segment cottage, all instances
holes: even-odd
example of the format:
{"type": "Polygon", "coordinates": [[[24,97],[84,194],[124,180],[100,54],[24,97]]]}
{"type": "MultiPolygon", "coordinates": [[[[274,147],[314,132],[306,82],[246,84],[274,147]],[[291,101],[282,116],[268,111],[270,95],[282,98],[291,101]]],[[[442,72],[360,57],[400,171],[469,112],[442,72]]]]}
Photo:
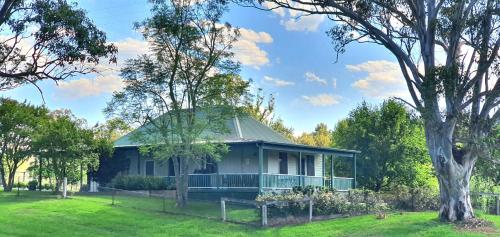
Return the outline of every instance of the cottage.
{"type": "MultiPolygon", "coordinates": [[[[274,191],[288,190],[296,186],[305,186],[309,185],[330,187],[340,190],[347,190],[356,186],[356,170],[353,164],[352,177],[333,177],[333,183],[331,178],[325,176],[326,169],[330,169],[331,173],[335,174],[333,162],[339,159],[348,159],[355,164],[357,151],[331,148],[317,147],[297,144],[289,140],[262,123],[248,116],[243,117],[235,117],[226,122],[230,132],[219,135],[218,139],[228,145],[230,151],[218,162],[208,159],[190,166],[189,185],[190,197],[212,197],[216,198],[221,196],[240,197],[254,197],[259,193],[274,191]],[[332,157],[331,162],[326,163],[328,157],[332,157]]],[[[131,138],[132,132],[115,141],[115,157],[129,163],[121,174],[130,175],[157,176],[165,177],[166,181],[172,181],[174,177],[173,163],[171,159],[167,161],[154,160],[138,152],[139,144],[131,138]]]]}

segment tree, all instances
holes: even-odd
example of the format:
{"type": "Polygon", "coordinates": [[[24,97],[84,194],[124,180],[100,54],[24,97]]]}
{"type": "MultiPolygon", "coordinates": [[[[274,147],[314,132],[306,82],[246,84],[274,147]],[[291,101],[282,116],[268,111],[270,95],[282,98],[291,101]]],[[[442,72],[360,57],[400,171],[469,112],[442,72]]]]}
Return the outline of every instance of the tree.
{"type": "Polygon", "coordinates": [[[337,53],[345,52],[345,46],[352,42],[374,43],[385,47],[397,60],[412,99],[412,105],[422,116],[425,128],[426,142],[433,165],[437,173],[440,190],[440,219],[448,221],[467,220],[474,217],[469,195],[469,184],[473,168],[478,158],[498,162],[499,157],[491,157],[482,154],[485,145],[483,140],[492,131],[492,127],[500,121],[500,83],[498,79],[500,72],[500,59],[499,55],[500,41],[500,6],[497,0],[358,0],[351,1],[336,0],[237,0],[237,2],[260,7],[259,3],[266,2],[274,8],[282,7],[306,14],[323,14],[336,23],[328,33],[334,42],[337,53]],[[458,136],[455,129],[462,113],[468,118],[467,131],[458,136]],[[460,148],[457,143],[463,144],[460,148]]]}
{"type": "Polygon", "coordinates": [[[357,180],[359,185],[376,191],[389,188],[397,184],[403,184],[411,187],[422,186],[429,186],[427,179],[434,178],[429,169],[430,165],[425,144],[425,136],[423,132],[423,126],[418,119],[411,115],[402,104],[389,99],[379,107],[371,106],[364,102],[350,112],[349,117],[339,122],[333,133],[333,139],[337,147],[360,150],[361,154],[357,155],[357,168],[359,175],[357,180]]]}
{"type": "Polygon", "coordinates": [[[228,23],[222,24],[220,20],[227,7],[227,2],[218,0],[196,1],[182,0],[171,1],[152,1],[151,17],[136,25],[136,29],[141,30],[146,41],[150,43],[151,54],[128,60],[121,73],[127,85],[124,90],[114,94],[113,100],[109,103],[106,112],[110,115],[117,115],[129,122],[135,122],[143,126],[133,134],[135,139],[149,145],[140,147],[140,152],[150,154],[154,159],[172,160],[176,181],[176,205],[182,207],[187,206],[188,197],[188,171],[190,166],[209,158],[217,160],[228,150],[227,146],[215,140],[216,134],[228,132],[226,121],[238,112],[236,107],[247,90],[249,84],[238,76],[239,65],[232,60],[231,47],[239,35],[238,30],[231,27],[228,23]]]}
{"type": "Polygon", "coordinates": [[[51,118],[41,123],[41,129],[33,137],[33,146],[39,156],[46,162],[45,167],[48,173],[54,176],[56,180],[56,191],[59,191],[63,180],[66,177],[69,183],[75,183],[80,180],[87,167],[97,167],[98,163],[98,159],[96,149],[96,141],[94,137],[94,132],[90,129],[84,128],[85,121],[77,119],[68,111],[55,111],[50,114],[51,118]]]}
{"type": "Polygon", "coordinates": [[[290,140],[294,140],[293,131],[293,127],[287,127],[282,119],[278,117],[277,119],[275,116],[275,97],[271,94],[267,100],[263,94],[262,88],[258,88],[257,92],[254,94],[249,94],[245,100],[244,105],[244,111],[257,120],[266,125],[270,127],[275,131],[279,133],[284,136],[290,140]]]}
{"type": "Polygon", "coordinates": [[[322,123],[319,123],[315,128],[314,132],[310,133],[302,133],[299,137],[295,138],[298,143],[307,145],[324,147],[328,147],[332,146],[332,131],[329,130],[326,124],[322,123]]]}
{"type": "Polygon", "coordinates": [[[5,191],[11,191],[13,185],[15,181],[14,176],[18,168],[32,156],[34,155],[32,144],[32,137],[39,127],[39,123],[46,117],[48,111],[43,107],[39,107],[28,104],[26,102],[22,103],[6,98],[0,98],[0,174],[2,183],[5,191]]]}
{"type": "Polygon", "coordinates": [[[123,120],[116,118],[105,121],[107,122],[103,124],[97,124],[94,128],[95,138],[97,142],[96,147],[96,151],[98,155],[99,163],[99,167],[96,169],[89,168],[88,183],[93,179],[102,184],[108,183],[117,175],[119,171],[125,170],[130,165],[120,159],[115,159],[113,155],[114,150],[113,147],[113,142],[130,131],[131,129],[129,125],[123,120]]]}
{"type": "Polygon", "coordinates": [[[108,57],[110,62],[115,62],[116,46],[106,43],[105,33],[98,29],[89,18],[87,18],[84,11],[63,0],[2,0],[0,4],[0,31],[2,35],[0,39],[0,91],[10,89],[30,83],[36,86],[37,81],[49,79],[56,81],[63,80],[74,75],[95,72],[95,66],[101,57],[108,57]]]}

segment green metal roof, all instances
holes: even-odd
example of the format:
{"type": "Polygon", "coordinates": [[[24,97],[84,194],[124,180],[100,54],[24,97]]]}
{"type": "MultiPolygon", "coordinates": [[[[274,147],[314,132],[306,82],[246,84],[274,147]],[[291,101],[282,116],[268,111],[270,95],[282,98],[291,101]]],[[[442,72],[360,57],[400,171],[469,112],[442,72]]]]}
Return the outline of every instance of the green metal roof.
{"type": "MultiPolygon", "coordinates": [[[[204,131],[200,137],[209,137],[215,140],[226,143],[253,141],[261,141],[286,144],[296,144],[269,127],[249,116],[241,116],[239,117],[235,117],[226,121],[226,127],[229,132],[223,133],[216,131],[204,131]]],[[[149,137],[144,140],[154,140],[155,133],[150,131],[154,130],[152,124],[146,124],[142,126],[115,141],[114,144],[115,147],[133,147],[143,145],[138,139],[134,139],[134,134],[142,133],[149,137]]]]}

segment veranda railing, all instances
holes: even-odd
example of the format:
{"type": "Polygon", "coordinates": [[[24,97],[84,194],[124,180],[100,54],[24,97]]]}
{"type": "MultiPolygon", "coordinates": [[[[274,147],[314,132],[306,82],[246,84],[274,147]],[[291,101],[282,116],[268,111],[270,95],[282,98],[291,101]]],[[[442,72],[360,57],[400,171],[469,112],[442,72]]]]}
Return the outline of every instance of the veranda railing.
{"type": "MultiPolygon", "coordinates": [[[[246,173],[242,174],[230,173],[219,174],[216,173],[212,174],[189,174],[189,188],[259,188],[259,176],[255,173],[246,173]]],[[[323,186],[323,177],[319,176],[289,175],[283,174],[263,174],[263,188],[280,189],[288,189],[297,186],[305,186],[309,185],[316,186],[323,186]]],[[[334,181],[333,185],[336,190],[347,190],[353,188],[354,178],[334,177],[334,181]]],[[[165,179],[168,184],[175,185],[175,177],[171,176],[166,176],[165,179]]],[[[328,178],[325,182],[325,187],[330,187],[331,182],[328,178]]]]}

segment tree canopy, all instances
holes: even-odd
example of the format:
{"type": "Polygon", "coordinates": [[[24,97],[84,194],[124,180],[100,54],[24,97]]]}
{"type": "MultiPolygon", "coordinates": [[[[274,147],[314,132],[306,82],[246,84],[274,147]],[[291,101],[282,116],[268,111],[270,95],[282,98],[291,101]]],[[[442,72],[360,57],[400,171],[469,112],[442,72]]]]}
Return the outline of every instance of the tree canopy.
{"type": "Polygon", "coordinates": [[[18,168],[31,157],[37,153],[33,146],[33,137],[41,128],[40,124],[47,118],[48,111],[45,107],[34,106],[25,102],[21,103],[12,99],[4,98],[0,98],[0,177],[5,190],[10,191],[15,181],[14,176],[18,168]]]}
{"type": "Polygon", "coordinates": [[[327,33],[331,38],[337,53],[343,53],[351,42],[373,43],[385,47],[395,58],[399,64],[402,74],[402,79],[406,84],[412,101],[406,103],[422,114],[426,136],[426,142],[431,159],[439,181],[441,206],[440,211],[440,218],[447,221],[466,220],[474,217],[469,195],[469,182],[477,159],[485,159],[489,162],[498,162],[499,157],[492,157],[484,153],[487,145],[483,141],[492,131],[493,126],[500,122],[500,59],[499,55],[500,43],[500,5],[497,0],[332,0],[233,0],[239,3],[265,9],[287,8],[294,11],[296,17],[313,14],[324,14],[335,24],[327,33]],[[466,117],[467,125],[464,132],[456,133],[456,128],[462,117],[466,117]]]}
{"type": "Polygon", "coordinates": [[[258,88],[257,92],[254,94],[249,93],[247,97],[244,102],[243,108],[245,112],[260,122],[270,127],[275,131],[279,133],[290,140],[294,140],[293,127],[287,127],[282,119],[276,116],[275,105],[275,99],[274,95],[270,94],[267,99],[263,94],[262,88],[258,88]]]}
{"type": "Polygon", "coordinates": [[[51,176],[55,177],[56,181],[56,191],[58,191],[64,178],[68,178],[68,182],[74,183],[80,179],[88,167],[98,167],[98,153],[96,149],[97,144],[93,130],[85,127],[85,121],[75,118],[71,112],[64,110],[55,111],[50,114],[51,118],[44,121],[40,124],[41,129],[37,133],[33,135],[33,146],[36,151],[38,156],[45,162],[45,168],[47,173],[51,176]]]}
{"type": "Polygon", "coordinates": [[[36,86],[37,81],[49,79],[56,81],[63,80],[74,75],[95,72],[95,66],[103,57],[107,57],[110,62],[115,62],[117,49],[113,44],[107,43],[105,33],[97,28],[94,24],[86,15],[84,10],[77,8],[76,4],[71,4],[63,0],[5,0],[0,2],[0,31],[2,35],[0,39],[0,91],[10,89],[30,83],[36,86]]]}
{"type": "Polygon", "coordinates": [[[144,125],[145,132],[137,132],[135,138],[151,145],[141,147],[141,152],[150,154],[157,159],[172,159],[176,180],[177,205],[182,207],[188,203],[188,173],[189,167],[206,159],[219,159],[227,150],[227,146],[215,140],[210,134],[227,132],[226,121],[237,113],[237,107],[247,91],[249,83],[239,77],[239,64],[232,60],[233,54],[230,49],[239,36],[239,30],[226,23],[222,23],[221,18],[227,10],[227,2],[214,0],[200,1],[173,1],[152,1],[151,17],[135,25],[136,29],[141,31],[145,40],[149,43],[152,53],[128,60],[121,73],[127,85],[122,91],[115,93],[106,110],[109,115],[118,115],[126,121],[144,125]]]}
{"type": "Polygon", "coordinates": [[[348,149],[353,149],[362,151],[357,157],[358,185],[377,191],[390,188],[398,184],[406,185],[412,187],[429,187],[435,177],[431,169],[431,164],[425,144],[425,138],[422,122],[407,110],[404,105],[393,100],[389,100],[378,106],[372,106],[364,102],[350,112],[348,117],[338,123],[333,132],[333,138],[335,146],[348,149]]]}

